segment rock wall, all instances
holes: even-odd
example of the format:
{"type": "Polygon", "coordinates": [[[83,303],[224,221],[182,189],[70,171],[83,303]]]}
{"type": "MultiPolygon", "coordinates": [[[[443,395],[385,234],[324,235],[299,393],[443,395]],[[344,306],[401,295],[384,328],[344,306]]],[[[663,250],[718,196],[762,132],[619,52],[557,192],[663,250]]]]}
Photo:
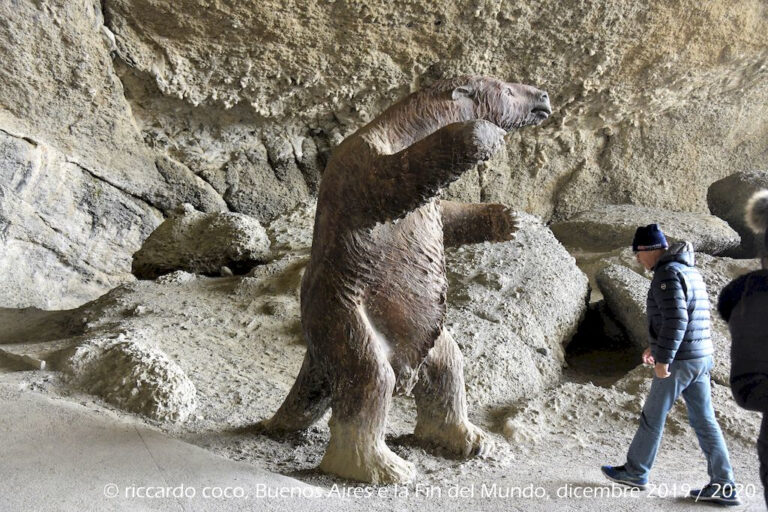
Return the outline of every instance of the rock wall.
{"type": "Polygon", "coordinates": [[[448,191],[450,196],[470,200],[499,201],[546,218],[561,219],[597,204],[631,203],[705,213],[708,184],[734,172],[768,166],[768,8],[762,0],[741,0],[737,4],[619,0],[503,3],[481,0],[398,3],[356,1],[198,0],[15,0],[0,4],[0,134],[3,138],[0,154],[0,278],[15,282],[16,292],[0,296],[0,306],[64,307],[91,298],[129,276],[129,257],[169,210],[186,201],[203,211],[230,209],[268,221],[313,195],[329,152],[337,143],[398,98],[438,78],[461,73],[490,74],[548,89],[556,112],[544,126],[510,135],[505,153],[468,174],[448,191]],[[35,293],[33,275],[50,276],[35,293]],[[53,207],[51,193],[63,199],[53,207]]]}

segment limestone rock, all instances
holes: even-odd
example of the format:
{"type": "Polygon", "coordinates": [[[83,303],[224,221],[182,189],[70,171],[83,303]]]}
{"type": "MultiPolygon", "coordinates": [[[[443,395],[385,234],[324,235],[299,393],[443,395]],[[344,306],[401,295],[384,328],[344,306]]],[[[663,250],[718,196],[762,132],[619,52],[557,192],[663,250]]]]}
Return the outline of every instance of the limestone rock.
{"type": "Polygon", "coordinates": [[[141,279],[153,279],[163,274],[179,270],[200,274],[219,275],[225,266],[238,273],[245,273],[258,263],[266,261],[269,257],[270,242],[265,230],[257,220],[242,214],[230,213],[200,213],[187,204],[175,214],[163,222],[146,240],[139,251],[134,254],[132,272],[141,279]]]}
{"type": "Polygon", "coordinates": [[[725,220],[740,236],[742,240],[740,247],[730,249],[725,254],[732,257],[755,257],[762,244],[760,235],[755,235],[745,222],[745,207],[752,194],[758,190],[768,188],[768,171],[747,171],[745,172],[738,172],[717,181],[710,186],[707,193],[707,202],[711,213],[725,220]]]}
{"type": "Polygon", "coordinates": [[[580,213],[564,221],[552,224],[551,228],[557,238],[566,246],[599,252],[605,252],[631,245],[636,227],[658,222],[671,245],[674,241],[686,240],[692,243],[696,251],[715,255],[738,246],[740,242],[739,235],[721,219],[707,214],[685,213],[631,205],[607,205],[580,213]]]}
{"type": "MultiPolygon", "coordinates": [[[[598,204],[633,203],[678,210],[705,212],[707,184],[731,173],[764,164],[768,85],[764,79],[768,33],[760,0],[749,0],[736,11],[723,4],[704,10],[693,0],[671,5],[661,2],[640,5],[629,0],[601,3],[527,1],[521,4],[484,2],[467,11],[446,0],[410,4],[296,1],[288,5],[276,0],[248,0],[209,8],[203,0],[111,0],[105,3],[107,24],[116,37],[118,60],[128,64],[116,68],[146,135],[166,146],[197,174],[223,177],[222,169],[248,145],[258,146],[281,138],[292,141],[294,165],[300,169],[309,152],[302,149],[306,143],[323,155],[396,99],[436,79],[463,73],[486,74],[537,85],[551,94],[556,114],[531,137],[529,133],[509,135],[507,154],[451,189],[454,198],[501,202],[543,217],[562,219],[598,204]],[[680,19],[685,19],[685,51],[679,46],[680,19]]],[[[273,183],[288,167],[268,164],[258,171],[275,175],[254,177],[253,183],[273,183]]],[[[275,205],[271,187],[266,200],[275,205]]]]}
{"type": "Polygon", "coordinates": [[[282,145],[269,149],[264,147],[235,154],[225,167],[225,177],[227,188],[224,197],[235,211],[250,214],[262,221],[269,221],[294,207],[301,201],[309,198],[309,189],[294,157],[293,148],[287,140],[283,140],[282,145]],[[253,193],[259,191],[258,195],[253,193]]]}
{"type": "Polygon", "coordinates": [[[184,422],[197,406],[196,390],[194,385],[177,364],[164,353],[143,341],[141,332],[127,335],[123,334],[110,338],[94,338],[78,346],[71,358],[65,364],[73,384],[87,392],[100,396],[106,401],[128,411],[140,414],[161,422],[184,422]]]}
{"type": "Polygon", "coordinates": [[[24,307],[33,306],[46,309],[59,309],[75,307],[102,294],[121,283],[134,279],[130,272],[130,256],[161,220],[162,214],[149,204],[124,193],[75,164],[67,161],[62,154],[49,146],[21,136],[14,136],[0,129],[0,270],[0,307],[24,307]]]}
{"type": "Polygon", "coordinates": [[[274,252],[281,255],[292,253],[307,253],[311,247],[316,205],[315,201],[309,201],[300,204],[267,224],[266,227],[274,252]]]}
{"type": "Polygon", "coordinates": [[[522,215],[520,229],[511,242],[475,244],[448,250],[446,264],[449,280],[447,324],[462,351],[465,368],[465,380],[470,407],[484,406],[500,406],[537,393],[559,381],[564,363],[564,347],[574,334],[586,310],[588,291],[587,277],[576,267],[574,260],[540,221],[529,215],[522,215]]]}
{"type": "Polygon", "coordinates": [[[611,264],[597,273],[596,279],[609,310],[614,317],[624,328],[631,342],[637,346],[644,348],[648,346],[648,339],[646,317],[646,296],[651,283],[648,279],[626,267],[615,264],[611,264]]]}
{"type": "Polygon", "coordinates": [[[36,2],[28,1],[0,3],[0,103],[0,235],[0,279],[5,285],[0,293],[0,306],[62,308],[77,306],[132,278],[130,274],[130,256],[162,219],[162,214],[183,202],[190,202],[202,209],[226,209],[223,199],[209,186],[182,164],[148,147],[134,118],[122,84],[113,67],[114,38],[106,37],[100,2],[87,0],[36,2]]]}

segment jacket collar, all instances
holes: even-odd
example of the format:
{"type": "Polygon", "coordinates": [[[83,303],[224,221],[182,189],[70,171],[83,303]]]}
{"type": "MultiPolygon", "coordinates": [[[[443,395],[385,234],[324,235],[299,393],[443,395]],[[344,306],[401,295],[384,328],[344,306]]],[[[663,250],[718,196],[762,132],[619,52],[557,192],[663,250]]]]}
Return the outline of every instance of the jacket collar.
{"type": "Polygon", "coordinates": [[[690,242],[682,241],[671,245],[661,257],[653,268],[654,271],[665,265],[673,262],[677,262],[685,265],[691,267],[695,266],[695,256],[692,244],[690,242]]]}

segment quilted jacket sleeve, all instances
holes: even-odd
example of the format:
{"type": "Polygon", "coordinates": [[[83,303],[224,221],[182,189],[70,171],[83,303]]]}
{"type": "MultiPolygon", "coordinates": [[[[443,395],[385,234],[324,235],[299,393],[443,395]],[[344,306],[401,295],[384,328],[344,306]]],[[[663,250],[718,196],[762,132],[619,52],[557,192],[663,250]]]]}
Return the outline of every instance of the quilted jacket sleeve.
{"type": "Polygon", "coordinates": [[[659,279],[654,279],[651,292],[661,314],[661,324],[658,331],[653,352],[654,359],[659,363],[670,364],[674,359],[675,355],[683,340],[688,326],[689,318],[683,278],[674,268],[664,268],[659,270],[659,279]]]}

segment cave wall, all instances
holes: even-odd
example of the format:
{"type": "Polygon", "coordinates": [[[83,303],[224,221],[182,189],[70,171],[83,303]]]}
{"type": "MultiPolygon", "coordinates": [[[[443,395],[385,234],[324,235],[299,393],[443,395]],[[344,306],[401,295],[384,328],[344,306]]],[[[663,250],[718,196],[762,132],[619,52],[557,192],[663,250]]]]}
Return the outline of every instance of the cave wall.
{"type": "Polygon", "coordinates": [[[314,194],[331,148],[398,98],[438,78],[464,73],[489,74],[547,89],[555,111],[545,124],[509,135],[506,151],[462,177],[446,194],[464,200],[501,201],[548,219],[561,219],[596,204],[631,203],[705,213],[708,184],[734,172],[768,167],[768,6],[761,0],[727,2],[596,0],[502,2],[480,1],[405,2],[229,0],[10,0],[0,4],[0,277],[7,284],[0,294],[0,306],[72,307],[130,278],[130,258],[153,228],[179,203],[188,202],[205,211],[231,210],[250,214],[265,222],[314,194]]]}

